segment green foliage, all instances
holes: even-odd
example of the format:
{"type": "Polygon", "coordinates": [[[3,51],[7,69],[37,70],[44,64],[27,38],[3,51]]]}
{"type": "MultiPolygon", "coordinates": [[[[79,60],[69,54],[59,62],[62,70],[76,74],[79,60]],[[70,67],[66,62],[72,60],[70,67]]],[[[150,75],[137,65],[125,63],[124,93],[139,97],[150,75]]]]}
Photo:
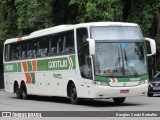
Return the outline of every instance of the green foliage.
{"type": "Polygon", "coordinates": [[[75,18],[78,14],[78,7],[74,5],[69,5],[69,1],[71,0],[48,0],[49,10],[49,18],[54,25],[67,24],[77,23],[77,22],[75,18]]]}
{"type": "Polygon", "coordinates": [[[132,5],[130,13],[128,19],[126,20],[130,22],[134,22],[138,24],[139,24],[144,34],[148,35],[149,37],[150,33],[150,29],[153,23],[155,14],[156,7],[160,4],[160,0],[132,0],[132,5]]]}
{"type": "Polygon", "coordinates": [[[14,1],[12,0],[1,0],[0,3],[0,43],[1,43],[8,38],[11,38],[12,36],[17,34],[17,30],[16,32],[17,26],[17,19],[16,10],[14,5],[14,1]]]}
{"type": "MultiPolygon", "coordinates": [[[[122,15],[123,17],[122,9],[123,7],[122,0],[1,0],[0,3],[0,41],[3,41],[8,38],[20,36],[31,33],[33,31],[52,26],[62,24],[70,24],[86,22],[103,21],[122,21],[122,15]]],[[[150,29],[151,29],[155,14],[155,10],[157,5],[160,4],[160,0],[131,0],[131,10],[127,16],[128,16],[127,21],[132,22],[138,23],[141,27],[144,34],[149,35],[150,33],[150,29]]]]}
{"type": "MultiPolygon", "coordinates": [[[[6,39],[25,35],[37,30],[62,24],[71,24],[87,22],[102,21],[122,21],[123,19],[129,22],[134,22],[139,24],[142,30],[145,35],[155,37],[158,43],[160,43],[160,36],[156,35],[157,29],[157,23],[153,24],[155,20],[155,11],[157,6],[160,5],[160,0],[0,0],[0,43],[3,43],[6,39]],[[128,5],[127,7],[124,5],[128,5]],[[127,11],[123,12],[127,9],[127,11]]],[[[157,55],[160,56],[160,53],[157,55]]],[[[156,60],[159,62],[160,64],[160,61],[156,60]]]]}
{"type": "Polygon", "coordinates": [[[84,1],[80,0],[70,0],[70,4],[68,5],[74,5],[78,7],[78,16],[76,18],[77,22],[82,22],[99,21],[121,21],[122,12],[121,10],[120,1],[118,0],[82,0],[84,1]]]}
{"type": "Polygon", "coordinates": [[[44,28],[46,26],[47,22],[47,5],[46,1],[42,0],[30,0],[32,1],[26,0],[15,0],[15,4],[17,9],[18,18],[17,22],[18,20],[18,31],[21,31],[20,34],[29,34],[31,31],[36,30],[42,28],[44,28]]]}

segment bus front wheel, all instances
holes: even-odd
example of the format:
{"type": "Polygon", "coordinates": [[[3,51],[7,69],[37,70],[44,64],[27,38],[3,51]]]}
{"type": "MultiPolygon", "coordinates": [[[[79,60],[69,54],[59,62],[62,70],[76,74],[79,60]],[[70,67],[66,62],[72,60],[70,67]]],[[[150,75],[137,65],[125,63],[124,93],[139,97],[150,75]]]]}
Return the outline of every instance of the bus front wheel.
{"type": "Polygon", "coordinates": [[[70,88],[70,100],[72,104],[78,104],[80,100],[81,99],[77,98],[77,93],[76,88],[74,84],[72,84],[70,88]]]}
{"type": "Polygon", "coordinates": [[[122,98],[113,98],[113,100],[116,104],[120,104],[124,102],[126,98],[124,97],[120,97],[122,98]]]}

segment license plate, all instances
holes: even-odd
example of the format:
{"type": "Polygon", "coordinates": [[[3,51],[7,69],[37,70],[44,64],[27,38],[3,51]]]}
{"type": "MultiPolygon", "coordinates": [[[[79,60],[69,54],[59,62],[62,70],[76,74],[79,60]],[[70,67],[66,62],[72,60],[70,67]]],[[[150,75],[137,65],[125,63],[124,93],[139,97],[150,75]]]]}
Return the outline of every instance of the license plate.
{"type": "Polygon", "coordinates": [[[120,90],[120,93],[129,93],[129,90],[120,90]]]}
{"type": "Polygon", "coordinates": [[[153,87],[153,90],[160,90],[160,87],[153,87]]]}

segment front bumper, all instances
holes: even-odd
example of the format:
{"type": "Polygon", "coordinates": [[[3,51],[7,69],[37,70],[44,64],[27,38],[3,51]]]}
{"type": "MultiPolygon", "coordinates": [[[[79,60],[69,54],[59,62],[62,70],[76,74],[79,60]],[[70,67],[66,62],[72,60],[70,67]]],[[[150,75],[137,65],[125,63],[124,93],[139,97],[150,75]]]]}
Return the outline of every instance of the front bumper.
{"type": "Polygon", "coordinates": [[[92,94],[92,98],[108,98],[121,97],[136,96],[143,95],[147,94],[148,90],[148,83],[146,83],[141,85],[129,87],[118,87],[104,86],[94,85],[93,89],[91,89],[95,92],[91,92],[94,94],[92,94]],[[123,91],[129,91],[127,92],[121,92],[123,91]]]}

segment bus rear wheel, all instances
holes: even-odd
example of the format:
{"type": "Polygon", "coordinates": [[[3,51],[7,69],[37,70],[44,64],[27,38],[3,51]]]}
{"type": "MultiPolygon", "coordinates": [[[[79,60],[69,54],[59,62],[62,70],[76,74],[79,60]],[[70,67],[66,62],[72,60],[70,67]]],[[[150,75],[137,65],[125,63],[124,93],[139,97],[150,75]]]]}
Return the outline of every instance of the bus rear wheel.
{"type": "Polygon", "coordinates": [[[24,100],[28,98],[26,86],[27,85],[23,84],[22,83],[21,90],[22,97],[24,100]]]}
{"type": "Polygon", "coordinates": [[[22,97],[21,91],[18,86],[18,84],[15,89],[17,90],[15,92],[17,97],[19,99],[23,98],[22,97]]]}
{"type": "Polygon", "coordinates": [[[74,84],[72,84],[70,88],[70,100],[72,104],[77,104],[81,101],[79,100],[81,99],[77,98],[77,93],[76,88],[74,84]]]}
{"type": "Polygon", "coordinates": [[[122,104],[125,100],[127,98],[123,97],[119,97],[121,98],[113,98],[113,101],[117,104],[122,104]]]}

